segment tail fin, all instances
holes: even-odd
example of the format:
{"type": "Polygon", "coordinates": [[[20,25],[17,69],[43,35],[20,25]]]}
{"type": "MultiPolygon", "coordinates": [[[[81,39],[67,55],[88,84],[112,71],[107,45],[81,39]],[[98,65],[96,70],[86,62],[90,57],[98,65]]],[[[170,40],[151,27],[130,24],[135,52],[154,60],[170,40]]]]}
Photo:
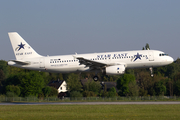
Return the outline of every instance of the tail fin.
{"type": "Polygon", "coordinates": [[[16,32],[12,32],[8,33],[13,49],[16,59],[17,60],[21,60],[27,58],[41,57],[26,41],[16,32]]]}

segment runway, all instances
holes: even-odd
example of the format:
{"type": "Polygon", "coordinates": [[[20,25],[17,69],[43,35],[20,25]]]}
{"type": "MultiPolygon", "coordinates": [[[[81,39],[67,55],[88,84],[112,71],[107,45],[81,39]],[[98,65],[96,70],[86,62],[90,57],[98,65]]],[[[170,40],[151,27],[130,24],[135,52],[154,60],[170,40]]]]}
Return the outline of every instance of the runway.
{"type": "Polygon", "coordinates": [[[171,102],[167,101],[169,102],[165,101],[167,102],[26,102],[28,103],[24,102],[14,102],[4,103],[6,102],[0,103],[0,105],[133,105],[137,104],[138,105],[149,105],[153,104],[156,105],[161,105],[176,104],[180,104],[180,102],[178,101],[169,101],[171,102]]]}

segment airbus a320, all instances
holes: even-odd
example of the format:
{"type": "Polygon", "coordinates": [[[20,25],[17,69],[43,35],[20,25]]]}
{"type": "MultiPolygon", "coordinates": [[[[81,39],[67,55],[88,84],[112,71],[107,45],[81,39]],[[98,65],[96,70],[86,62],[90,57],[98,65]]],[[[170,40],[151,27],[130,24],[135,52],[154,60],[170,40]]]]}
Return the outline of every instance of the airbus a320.
{"type": "MultiPolygon", "coordinates": [[[[43,56],[38,54],[17,32],[11,32],[9,33],[8,33],[12,46],[16,59],[17,60],[12,60],[8,61],[8,65],[22,68],[41,71],[50,72],[64,73],[83,72],[94,72],[96,73],[101,72],[107,75],[115,75],[124,74],[126,69],[135,68],[140,68],[149,67],[149,68],[167,65],[172,63],[174,61],[172,57],[169,56],[163,52],[158,50],[144,50],[126,51],[108,52],[100,53],[78,54],[77,53],[70,55],[48,56],[43,56]]],[[[94,80],[98,79],[97,74],[95,77],[94,75],[94,80]]]]}

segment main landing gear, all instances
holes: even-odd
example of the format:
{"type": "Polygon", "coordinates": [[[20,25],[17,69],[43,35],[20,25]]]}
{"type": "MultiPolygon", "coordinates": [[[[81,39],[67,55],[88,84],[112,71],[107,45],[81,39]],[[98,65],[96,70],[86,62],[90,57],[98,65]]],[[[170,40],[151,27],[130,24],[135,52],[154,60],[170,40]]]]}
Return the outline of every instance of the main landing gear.
{"type": "Polygon", "coordinates": [[[97,81],[98,80],[98,76],[96,74],[93,78],[94,81],[97,81]]]}

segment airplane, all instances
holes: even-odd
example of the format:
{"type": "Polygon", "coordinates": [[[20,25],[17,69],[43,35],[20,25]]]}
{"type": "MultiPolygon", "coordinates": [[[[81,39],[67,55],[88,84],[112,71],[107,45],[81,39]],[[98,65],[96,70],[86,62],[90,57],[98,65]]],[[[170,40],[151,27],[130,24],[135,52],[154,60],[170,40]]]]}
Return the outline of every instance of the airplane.
{"type": "Polygon", "coordinates": [[[98,81],[97,73],[102,72],[103,74],[110,75],[117,75],[124,74],[126,69],[137,68],[150,68],[151,72],[151,76],[153,76],[152,69],[152,67],[164,66],[165,65],[171,64],[174,60],[174,59],[163,52],[158,50],[140,50],[128,51],[106,52],[99,53],[77,54],[77,53],[70,55],[48,56],[43,56],[38,54],[17,32],[10,32],[8,33],[12,46],[16,59],[17,60],[10,60],[8,61],[8,65],[22,68],[41,71],[50,72],[64,73],[87,72],[95,72],[96,74],[93,79],[98,81]]]}

